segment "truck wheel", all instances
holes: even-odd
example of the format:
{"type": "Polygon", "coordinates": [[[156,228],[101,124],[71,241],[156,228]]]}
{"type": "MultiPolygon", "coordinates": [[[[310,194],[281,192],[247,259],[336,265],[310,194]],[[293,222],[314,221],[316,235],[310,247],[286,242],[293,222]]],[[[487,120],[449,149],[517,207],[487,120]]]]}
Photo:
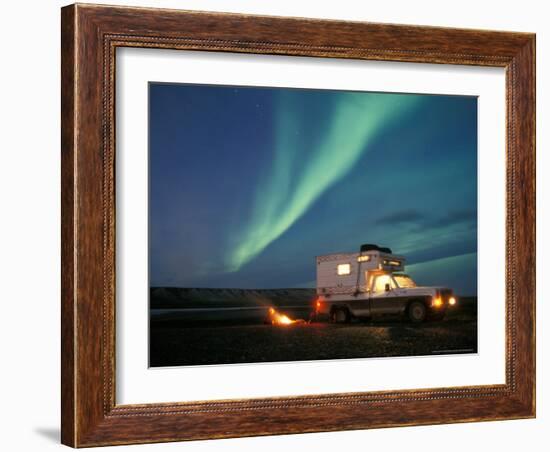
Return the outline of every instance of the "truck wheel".
{"type": "Polygon", "coordinates": [[[333,312],[331,316],[333,323],[348,323],[350,319],[349,312],[344,308],[338,308],[333,311],[333,312]]]}
{"type": "Polygon", "coordinates": [[[427,310],[425,304],[419,301],[414,301],[409,305],[408,312],[409,319],[414,323],[419,323],[423,322],[426,318],[427,310]]]}

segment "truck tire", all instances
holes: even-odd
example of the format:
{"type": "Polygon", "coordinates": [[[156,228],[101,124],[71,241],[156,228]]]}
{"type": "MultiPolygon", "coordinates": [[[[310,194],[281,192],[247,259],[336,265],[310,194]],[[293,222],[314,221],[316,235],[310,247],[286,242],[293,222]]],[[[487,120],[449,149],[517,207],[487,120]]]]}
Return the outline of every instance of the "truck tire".
{"type": "Polygon", "coordinates": [[[331,319],[332,323],[342,324],[349,323],[350,319],[349,311],[345,308],[337,308],[332,311],[331,315],[331,319]]]}
{"type": "Polygon", "coordinates": [[[420,301],[414,301],[409,305],[408,312],[408,316],[411,322],[416,323],[421,323],[425,320],[427,315],[427,311],[426,307],[424,303],[420,301]]]}

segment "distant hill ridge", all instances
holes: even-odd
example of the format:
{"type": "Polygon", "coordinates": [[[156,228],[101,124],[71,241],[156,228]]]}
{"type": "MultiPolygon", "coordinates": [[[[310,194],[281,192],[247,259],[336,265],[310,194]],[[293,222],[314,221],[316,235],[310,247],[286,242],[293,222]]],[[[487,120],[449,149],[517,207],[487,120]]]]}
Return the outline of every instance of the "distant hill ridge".
{"type": "Polygon", "coordinates": [[[224,288],[216,289],[202,288],[150,287],[150,307],[154,309],[211,307],[240,307],[269,306],[298,306],[310,304],[315,299],[315,289],[299,288],[265,289],[246,289],[224,288]]]}

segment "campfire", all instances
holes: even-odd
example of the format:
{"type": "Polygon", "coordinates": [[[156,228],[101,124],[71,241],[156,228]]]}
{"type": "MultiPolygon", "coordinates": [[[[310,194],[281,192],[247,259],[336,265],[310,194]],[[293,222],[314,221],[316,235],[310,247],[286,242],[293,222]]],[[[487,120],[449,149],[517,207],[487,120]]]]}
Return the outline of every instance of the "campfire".
{"type": "Polygon", "coordinates": [[[266,321],[266,323],[273,325],[289,325],[299,323],[305,323],[304,319],[292,319],[285,314],[279,313],[274,307],[270,307],[268,311],[268,315],[266,321]]]}

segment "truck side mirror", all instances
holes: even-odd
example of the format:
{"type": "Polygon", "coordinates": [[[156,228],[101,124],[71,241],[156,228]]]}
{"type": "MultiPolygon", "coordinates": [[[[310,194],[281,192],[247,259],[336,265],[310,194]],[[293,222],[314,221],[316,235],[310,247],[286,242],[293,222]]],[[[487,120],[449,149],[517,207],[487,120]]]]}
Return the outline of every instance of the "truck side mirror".
{"type": "Polygon", "coordinates": [[[391,290],[390,285],[391,284],[387,283],[385,285],[385,291],[388,292],[391,290]]]}

